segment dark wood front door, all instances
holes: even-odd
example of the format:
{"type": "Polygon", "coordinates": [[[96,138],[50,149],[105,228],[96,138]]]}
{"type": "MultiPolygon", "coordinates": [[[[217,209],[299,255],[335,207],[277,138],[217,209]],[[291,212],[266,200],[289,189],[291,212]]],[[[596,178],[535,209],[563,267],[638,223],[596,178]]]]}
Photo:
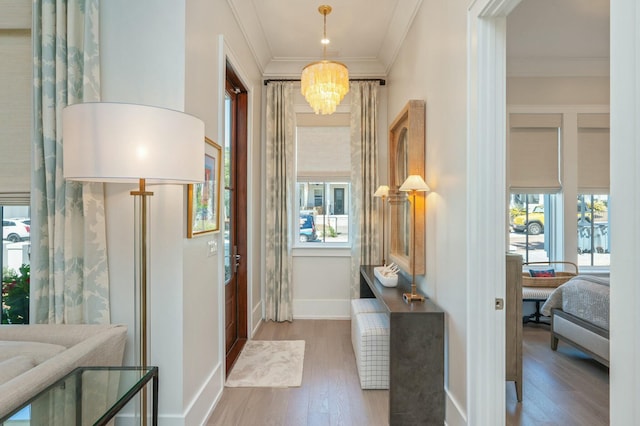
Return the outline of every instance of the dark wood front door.
{"type": "Polygon", "coordinates": [[[225,185],[224,198],[226,217],[224,230],[225,234],[225,327],[226,369],[227,375],[247,340],[247,266],[246,262],[247,246],[247,101],[247,91],[231,67],[227,63],[225,106],[225,168],[225,185]]]}

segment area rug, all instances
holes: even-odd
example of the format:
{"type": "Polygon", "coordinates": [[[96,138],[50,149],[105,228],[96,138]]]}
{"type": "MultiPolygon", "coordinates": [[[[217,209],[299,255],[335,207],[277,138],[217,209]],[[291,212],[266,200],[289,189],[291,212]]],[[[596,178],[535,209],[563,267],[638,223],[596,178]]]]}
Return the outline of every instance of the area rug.
{"type": "Polygon", "coordinates": [[[268,341],[250,340],[245,345],[240,355],[236,361],[226,381],[226,387],[269,387],[280,388],[301,386],[305,346],[305,341],[301,340],[291,341],[268,341]]]}

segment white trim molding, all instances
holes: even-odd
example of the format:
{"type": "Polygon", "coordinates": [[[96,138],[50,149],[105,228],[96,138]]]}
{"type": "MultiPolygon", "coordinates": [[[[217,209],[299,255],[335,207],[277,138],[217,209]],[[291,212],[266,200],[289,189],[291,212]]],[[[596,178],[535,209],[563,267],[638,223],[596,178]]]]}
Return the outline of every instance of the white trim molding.
{"type": "Polygon", "coordinates": [[[610,346],[611,361],[610,374],[610,425],[640,424],[640,405],[637,400],[640,387],[640,313],[637,308],[640,291],[640,262],[640,225],[637,219],[637,208],[640,204],[640,78],[640,4],[635,0],[617,0],[611,2],[610,24],[611,70],[610,89],[611,97],[610,178],[611,223],[621,225],[611,227],[611,255],[610,346]]]}
{"type": "Polygon", "coordinates": [[[470,3],[468,18],[468,67],[467,204],[468,209],[467,238],[467,397],[466,418],[467,424],[477,426],[491,426],[505,424],[505,310],[495,310],[495,299],[505,297],[505,261],[506,243],[504,237],[506,226],[504,210],[506,193],[506,15],[517,6],[520,0],[477,0],[470,3]]]}

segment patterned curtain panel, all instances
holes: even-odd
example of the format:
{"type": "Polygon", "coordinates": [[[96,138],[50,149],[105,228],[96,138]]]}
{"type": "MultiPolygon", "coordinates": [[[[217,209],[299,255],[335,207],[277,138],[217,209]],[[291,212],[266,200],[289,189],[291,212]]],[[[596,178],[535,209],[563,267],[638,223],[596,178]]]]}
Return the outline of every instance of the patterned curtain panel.
{"type": "Polygon", "coordinates": [[[377,168],[378,164],[377,153],[378,148],[377,123],[377,97],[379,82],[351,82],[352,103],[351,108],[351,162],[352,168],[351,177],[352,189],[351,194],[352,218],[354,231],[351,258],[351,298],[359,298],[359,289],[360,277],[359,270],[361,265],[378,264],[381,260],[378,242],[379,227],[378,214],[378,206],[373,195],[378,185],[377,168]]]}
{"type": "Polygon", "coordinates": [[[293,84],[286,82],[272,82],[267,85],[266,114],[266,239],[265,267],[266,273],[265,291],[266,319],[280,322],[292,320],[292,268],[290,218],[293,213],[294,162],[295,118],[293,100],[293,84]]]}
{"type": "Polygon", "coordinates": [[[63,181],[61,127],[62,111],[65,106],[79,102],[98,101],[100,96],[99,42],[99,0],[35,0],[33,6],[34,100],[34,122],[32,178],[32,220],[37,226],[32,227],[31,276],[31,318],[38,323],[110,323],[104,201],[101,184],[83,184],[63,181]]]}

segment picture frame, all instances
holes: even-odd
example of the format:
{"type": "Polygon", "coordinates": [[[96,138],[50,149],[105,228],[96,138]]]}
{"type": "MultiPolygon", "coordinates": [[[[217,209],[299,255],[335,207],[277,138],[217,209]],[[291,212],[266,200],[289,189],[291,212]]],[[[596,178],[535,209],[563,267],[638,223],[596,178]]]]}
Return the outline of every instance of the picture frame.
{"type": "Polygon", "coordinates": [[[407,177],[414,174],[425,176],[426,129],[426,103],[422,100],[409,100],[393,121],[389,127],[389,178],[390,232],[389,259],[407,273],[413,270],[417,275],[423,275],[426,269],[425,260],[426,198],[423,192],[417,193],[415,199],[417,213],[413,222],[411,218],[411,208],[406,193],[399,191],[399,188],[407,177]],[[415,257],[410,243],[411,234],[415,235],[415,257]],[[415,265],[411,264],[414,257],[415,265]]]}
{"type": "Polygon", "coordinates": [[[221,146],[216,143],[207,137],[205,137],[204,178],[204,182],[195,184],[188,184],[187,224],[187,237],[192,238],[201,235],[219,231],[220,227],[220,204],[221,184],[220,180],[221,160],[221,155],[222,151],[221,146]]]}

